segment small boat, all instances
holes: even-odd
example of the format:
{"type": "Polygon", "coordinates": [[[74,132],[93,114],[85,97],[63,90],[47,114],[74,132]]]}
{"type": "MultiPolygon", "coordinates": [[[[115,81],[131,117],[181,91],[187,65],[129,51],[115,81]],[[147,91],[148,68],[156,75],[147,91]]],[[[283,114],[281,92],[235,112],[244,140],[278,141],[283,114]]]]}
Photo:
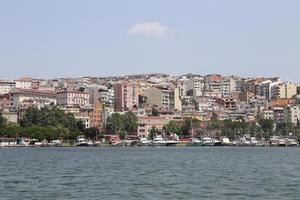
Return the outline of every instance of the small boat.
{"type": "Polygon", "coordinates": [[[278,146],[286,146],[286,142],[285,139],[279,139],[278,142],[278,146]]]}
{"type": "Polygon", "coordinates": [[[82,136],[78,136],[77,139],[76,146],[89,146],[89,144],[87,140],[82,136]]]}
{"type": "Polygon", "coordinates": [[[244,137],[240,138],[240,141],[238,146],[252,146],[251,140],[248,139],[244,137]]]}
{"type": "Polygon", "coordinates": [[[61,141],[59,140],[52,140],[50,144],[49,145],[49,146],[54,147],[61,147],[62,145],[61,141]]]}
{"type": "Polygon", "coordinates": [[[202,145],[202,141],[200,139],[196,138],[190,138],[186,145],[187,146],[201,146],[202,145]]]}
{"type": "Polygon", "coordinates": [[[157,135],[153,140],[152,142],[152,146],[166,146],[167,143],[166,142],[161,135],[157,135]]]}
{"type": "Polygon", "coordinates": [[[298,146],[299,144],[295,141],[297,140],[291,139],[286,139],[286,146],[298,146]]]}
{"type": "Polygon", "coordinates": [[[232,142],[228,139],[230,138],[224,137],[223,136],[221,140],[222,146],[231,146],[232,144],[232,142]]]}
{"type": "Polygon", "coordinates": [[[258,146],[258,142],[256,138],[255,137],[251,137],[250,140],[251,146],[258,146]]]}
{"type": "Polygon", "coordinates": [[[212,139],[209,137],[204,137],[202,140],[202,146],[213,146],[213,144],[214,144],[212,139]]]}
{"type": "Polygon", "coordinates": [[[140,138],[140,139],[137,145],[140,146],[150,146],[151,144],[151,140],[149,140],[145,138],[140,138]]]}
{"type": "Polygon", "coordinates": [[[44,139],[44,141],[43,139],[40,146],[43,147],[49,147],[49,145],[48,140],[44,139]]]}
{"type": "Polygon", "coordinates": [[[270,142],[270,146],[279,146],[279,140],[280,140],[278,136],[271,136],[270,139],[269,144],[270,142]]]}
{"type": "Polygon", "coordinates": [[[174,140],[166,140],[166,146],[176,146],[178,143],[178,141],[174,140]]]}
{"type": "Polygon", "coordinates": [[[222,145],[221,141],[215,138],[211,141],[213,141],[213,146],[222,146],[222,145]]]}

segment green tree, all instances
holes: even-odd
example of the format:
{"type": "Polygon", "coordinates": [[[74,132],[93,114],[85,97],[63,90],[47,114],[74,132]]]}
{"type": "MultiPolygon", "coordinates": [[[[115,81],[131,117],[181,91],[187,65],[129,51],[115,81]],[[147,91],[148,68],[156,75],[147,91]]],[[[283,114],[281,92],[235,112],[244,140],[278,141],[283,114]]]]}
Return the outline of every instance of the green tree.
{"type": "Polygon", "coordinates": [[[184,123],[182,127],[182,134],[185,135],[190,135],[190,133],[193,127],[193,129],[195,129],[199,128],[200,124],[200,121],[198,119],[194,118],[188,118],[190,119],[186,119],[184,122],[184,123]]]}
{"type": "Polygon", "coordinates": [[[175,121],[171,120],[170,122],[163,127],[163,129],[167,135],[170,135],[171,133],[179,135],[181,134],[181,126],[176,123],[175,121]]]}
{"type": "Polygon", "coordinates": [[[125,131],[129,134],[132,134],[136,132],[137,130],[138,125],[138,121],[136,116],[134,113],[130,112],[126,112],[125,114],[114,113],[109,117],[108,118],[106,124],[106,131],[109,133],[113,134],[117,134],[121,131],[125,131]]]}
{"type": "Polygon", "coordinates": [[[97,139],[98,135],[99,137],[99,129],[95,127],[92,127],[85,130],[85,136],[88,138],[90,138],[94,140],[97,139]]]}
{"type": "Polygon", "coordinates": [[[260,126],[260,127],[264,134],[264,137],[269,137],[270,133],[273,131],[274,127],[274,120],[270,119],[265,119],[261,118],[261,120],[260,118],[258,122],[260,126]]]}
{"type": "Polygon", "coordinates": [[[149,131],[148,139],[149,138],[151,140],[153,140],[156,136],[156,135],[160,134],[160,130],[157,128],[156,127],[156,126],[155,126],[151,127],[151,129],[149,131]]]}
{"type": "Polygon", "coordinates": [[[124,130],[124,127],[123,120],[120,114],[118,113],[113,113],[112,115],[107,118],[106,125],[106,129],[108,133],[113,134],[117,134],[120,130],[124,130]]]}
{"type": "Polygon", "coordinates": [[[123,130],[121,130],[118,134],[121,141],[123,142],[123,141],[126,137],[127,136],[127,132],[123,130]]]}
{"type": "Polygon", "coordinates": [[[6,118],[3,117],[2,113],[0,113],[0,128],[4,127],[7,121],[6,118]]]}
{"type": "Polygon", "coordinates": [[[132,134],[136,132],[137,130],[138,125],[138,121],[136,115],[130,111],[131,112],[126,112],[125,114],[121,116],[122,118],[122,122],[125,124],[121,127],[124,127],[124,129],[127,133],[132,134]]]}
{"type": "Polygon", "coordinates": [[[21,132],[21,128],[18,123],[9,123],[7,124],[3,127],[0,128],[1,129],[0,131],[0,135],[7,137],[16,137],[20,136],[21,132]]]}

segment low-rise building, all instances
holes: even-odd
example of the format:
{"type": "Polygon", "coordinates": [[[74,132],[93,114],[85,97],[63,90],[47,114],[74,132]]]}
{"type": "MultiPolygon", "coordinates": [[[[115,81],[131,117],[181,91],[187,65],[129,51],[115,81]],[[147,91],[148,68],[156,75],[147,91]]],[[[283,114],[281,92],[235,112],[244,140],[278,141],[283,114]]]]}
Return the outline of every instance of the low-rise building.
{"type": "Polygon", "coordinates": [[[138,126],[137,133],[140,138],[147,138],[149,134],[149,132],[152,127],[156,127],[157,129],[162,130],[165,125],[170,121],[170,118],[166,116],[138,116],[138,126]]]}
{"type": "Polygon", "coordinates": [[[272,119],[273,121],[274,117],[274,111],[272,110],[264,110],[262,113],[264,119],[272,119]]]}
{"type": "Polygon", "coordinates": [[[89,105],[89,93],[81,92],[82,91],[68,90],[63,90],[65,91],[58,92],[56,96],[57,100],[57,105],[62,106],[84,106],[89,105]]]}
{"type": "Polygon", "coordinates": [[[10,92],[11,90],[15,88],[16,88],[16,83],[12,81],[10,81],[0,80],[0,95],[3,94],[11,93],[10,92]]]}
{"type": "Polygon", "coordinates": [[[52,91],[47,91],[28,89],[16,89],[11,92],[11,104],[13,109],[15,110],[19,109],[17,108],[24,105],[22,104],[26,104],[30,103],[32,107],[33,106],[38,106],[43,107],[45,106],[56,105],[56,92],[52,91]]]}

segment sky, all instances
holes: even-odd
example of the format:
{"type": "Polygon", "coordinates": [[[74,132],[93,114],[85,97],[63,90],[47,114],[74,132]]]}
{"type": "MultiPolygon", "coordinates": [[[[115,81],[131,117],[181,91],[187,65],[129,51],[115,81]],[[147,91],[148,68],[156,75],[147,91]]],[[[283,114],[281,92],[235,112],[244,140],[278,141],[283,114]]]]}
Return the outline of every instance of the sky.
{"type": "Polygon", "coordinates": [[[300,1],[295,0],[159,0],[27,0],[0,0],[0,78],[13,79],[23,76],[30,76],[36,78],[74,77],[85,76],[103,76],[159,72],[176,75],[189,73],[206,74],[217,73],[225,75],[256,76],[280,76],[286,80],[300,82],[300,1]]]}

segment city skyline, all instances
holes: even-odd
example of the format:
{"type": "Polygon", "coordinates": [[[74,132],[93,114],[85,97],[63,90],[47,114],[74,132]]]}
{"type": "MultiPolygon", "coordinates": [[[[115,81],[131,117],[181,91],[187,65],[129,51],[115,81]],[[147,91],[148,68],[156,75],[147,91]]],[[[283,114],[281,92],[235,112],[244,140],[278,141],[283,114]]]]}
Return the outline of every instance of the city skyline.
{"type": "Polygon", "coordinates": [[[128,74],[161,73],[180,75],[185,73],[235,75],[246,77],[265,76],[279,76],[286,80],[299,82],[298,75],[300,62],[296,56],[300,49],[300,42],[298,36],[300,32],[298,25],[300,21],[300,15],[297,10],[300,2],[291,0],[286,3],[279,1],[248,1],[244,2],[234,1],[192,1],[188,3],[180,1],[166,1],[158,3],[154,1],[91,1],[87,2],[77,1],[47,1],[40,2],[35,0],[25,1],[1,1],[0,14],[0,24],[2,28],[0,35],[0,60],[1,78],[13,79],[23,76],[30,76],[36,78],[78,77],[85,76],[107,76],[128,74]]]}

